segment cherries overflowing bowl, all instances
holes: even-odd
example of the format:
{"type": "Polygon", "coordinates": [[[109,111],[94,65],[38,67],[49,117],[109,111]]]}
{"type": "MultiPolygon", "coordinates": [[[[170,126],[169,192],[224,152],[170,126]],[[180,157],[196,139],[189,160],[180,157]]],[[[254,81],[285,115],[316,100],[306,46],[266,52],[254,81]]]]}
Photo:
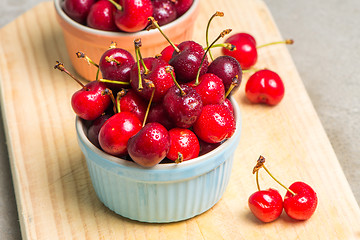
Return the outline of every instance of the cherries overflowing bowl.
{"type": "MultiPolygon", "coordinates": [[[[79,74],[86,79],[92,81],[98,69],[91,68],[84,62],[79,60],[75,53],[79,51],[84,52],[92,59],[96,62],[99,62],[101,55],[104,53],[111,42],[117,42],[118,46],[133,53],[134,48],[132,42],[136,38],[141,38],[143,43],[142,52],[145,56],[153,56],[157,54],[167,46],[168,42],[156,31],[151,31],[143,30],[134,32],[114,31],[99,30],[80,23],[69,16],[64,10],[64,0],[54,0],[57,19],[62,29],[67,51],[71,61],[72,65],[77,72],[79,74]]],[[[184,13],[174,20],[162,26],[163,31],[175,42],[181,42],[188,39],[191,39],[193,31],[194,23],[198,15],[199,9],[199,4],[200,0],[193,0],[191,7],[184,13]]],[[[130,19],[130,17],[120,16],[126,19],[130,19]]],[[[147,22],[147,15],[144,20],[147,22]]],[[[126,3],[131,1],[122,1],[126,3]]],[[[124,11],[126,10],[124,5],[124,11]]],[[[139,19],[140,17],[135,18],[139,19]]]]}
{"type": "Polygon", "coordinates": [[[83,119],[76,117],[76,128],[79,145],[86,159],[91,179],[98,198],[111,210],[124,217],[144,222],[175,222],[191,218],[208,210],[220,200],[228,184],[231,172],[234,154],[240,140],[241,126],[241,115],[238,105],[231,96],[236,122],[236,129],[233,135],[219,146],[211,151],[196,158],[178,163],[161,163],[151,168],[145,168],[134,162],[109,155],[92,144],[87,137],[87,127],[83,119]]]}

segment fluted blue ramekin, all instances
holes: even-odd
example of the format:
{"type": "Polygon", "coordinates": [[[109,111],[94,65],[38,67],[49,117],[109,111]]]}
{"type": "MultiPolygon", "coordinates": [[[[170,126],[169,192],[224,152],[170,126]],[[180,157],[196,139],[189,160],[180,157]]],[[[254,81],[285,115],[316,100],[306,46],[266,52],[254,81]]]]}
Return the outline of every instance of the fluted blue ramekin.
{"type": "Polygon", "coordinates": [[[135,163],[115,157],[109,155],[94,146],[87,138],[84,124],[80,119],[76,119],[76,127],[79,145],[85,157],[93,186],[98,197],[107,207],[123,217],[143,222],[154,222],[158,223],[173,222],[189,219],[206,211],[216,204],[221,198],[227,187],[231,173],[234,154],[240,140],[241,126],[241,117],[240,110],[236,102],[232,98],[236,120],[236,130],[233,136],[218,147],[210,152],[197,158],[177,164],[175,163],[159,164],[152,168],[143,168],[135,163]]]}

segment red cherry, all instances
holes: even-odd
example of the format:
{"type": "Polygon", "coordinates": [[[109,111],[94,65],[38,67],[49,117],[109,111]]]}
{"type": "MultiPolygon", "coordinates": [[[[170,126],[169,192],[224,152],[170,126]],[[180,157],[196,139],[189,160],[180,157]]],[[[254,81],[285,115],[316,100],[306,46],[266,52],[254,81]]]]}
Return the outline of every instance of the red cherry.
{"type": "Polygon", "coordinates": [[[187,85],[191,86],[198,92],[201,97],[203,104],[203,105],[214,104],[219,104],[223,102],[225,98],[225,88],[222,79],[221,79],[216,75],[211,73],[207,73],[199,77],[199,84],[195,86],[195,80],[187,84],[187,85]]]}
{"type": "Polygon", "coordinates": [[[200,71],[200,75],[207,73],[208,64],[208,60],[207,56],[206,56],[202,65],[201,66],[202,59],[205,53],[203,47],[199,44],[193,41],[185,41],[178,45],[179,52],[174,51],[173,55],[169,62],[170,65],[174,67],[175,74],[176,78],[179,83],[184,83],[189,82],[196,79],[200,65],[201,67],[200,71]]]}
{"type": "Polygon", "coordinates": [[[165,158],[169,150],[170,146],[170,137],[168,132],[165,127],[158,123],[147,123],[138,133],[129,139],[127,146],[129,155],[135,162],[144,167],[152,167],[159,163],[165,158]]]}
{"type": "Polygon", "coordinates": [[[193,126],[194,131],[197,136],[202,140],[209,143],[217,143],[222,141],[231,137],[235,131],[236,125],[235,118],[233,114],[229,110],[226,106],[219,104],[211,104],[203,107],[203,109],[198,119],[193,126]]]}
{"type": "Polygon", "coordinates": [[[130,112],[136,115],[141,122],[143,122],[146,113],[147,107],[147,103],[138,95],[136,93],[133,89],[129,89],[125,91],[124,91],[123,95],[120,99],[120,111],[123,112],[130,112]]]}
{"type": "Polygon", "coordinates": [[[174,2],[177,14],[177,17],[179,17],[183,15],[191,6],[193,4],[193,0],[173,0],[173,2],[174,2]]]}
{"type": "Polygon", "coordinates": [[[117,9],[114,16],[115,23],[120,30],[127,32],[135,32],[143,30],[148,24],[148,17],[152,16],[153,12],[153,8],[151,0],[120,0],[118,5],[112,0],[110,1],[115,5],[117,9]]]}
{"type": "Polygon", "coordinates": [[[86,19],[91,7],[95,2],[95,0],[65,0],[62,6],[64,11],[70,18],[79,23],[84,24],[86,23],[86,19]]]}
{"type": "Polygon", "coordinates": [[[224,102],[222,104],[226,106],[230,111],[234,116],[234,108],[231,102],[228,98],[225,98],[224,102]]]}
{"type": "MultiPolygon", "coordinates": [[[[168,45],[170,46],[165,47],[161,52],[158,58],[163,60],[168,63],[172,57],[173,54],[175,50],[172,45],[168,45]]],[[[175,44],[175,46],[178,46],[178,44],[175,44]]]]}
{"type": "Polygon", "coordinates": [[[170,73],[166,72],[166,69],[169,65],[164,61],[160,59],[151,57],[143,59],[144,64],[147,68],[148,72],[144,69],[143,65],[140,65],[141,77],[141,81],[143,89],[138,88],[140,83],[139,80],[138,68],[137,64],[134,64],[130,72],[131,84],[132,88],[137,91],[137,93],[145,99],[150,100],[153,90],[152,86],[144,82],[147,80],[151,81],[155,87],[155,92],[153,98],[153,102],[160,102],[170,87],[172,87],[174,84],[172,77],[170,73]]]}
{"type": "Polygon", "coordinates": [[[279,103],[282,99],[284,95],[285,91],[283,82],[278,74],[270,70],[265,69],[256,72],[249,78],[246,84],[245,89],[246,97],[253,103],[264,103],[270,105],[275,105],[279,103]]]}
{"type": "Polygon", "coordinates": [[[94,3],[91,7],[89,12],[87,16],[87,26],[96,29],[108,31],[118,31],[118,29],[116,25],[115,24],[113,14],[115,10],[115,6],[107,0],[101,0],[99,1],[94,3]]]}
{"type": "Polygon", "coordinates": [[[282,197],[278,191],[270,188],[271,189],[265,190],[261,190],[254,193],[249,197],[248,202],[249,207],[251,211],[257,218],[263,222],[270,222],[276,220],[281,214],[283,210],[283,202],[282,197]]]}
{"type": "Polygon", "coordinates": [[[199,156],[203,155],[213,150],[222,144],[220,142],[218,143],[209,143],[205,142],[200,139],[199,138],[200,149],[199,156]]]}
{"type": "Polygon", "coordinates": [[[296,194],[294,195],[288,190],[284,198],[284,209],[288,216],[294,219],[299,220],[307,220],[312,216],[316,209],[318,201],[317,195],[315,191],[307,184],[303,182],[294,182],[289,188],[296,194]]]}
{"type": "Polygon", "coordinates": [[[222,48],[222,50],[223,54],[229,56],[233,57],[238,61],[241,66],[242,69],[248,69],[254,65],[256,63],[258,55],[256,45],[255,39],[250,35],[246,33],[238,33],[231,36],[227,39],[225,41],[226,43],[230,43],[236,47],[236,49],[231,51],[225,48],[222,48]]]}
{"type": "Polygon", "coordinates": [[[152,104],[147,117],[147,123],[153,122],[157,122],[161,124],[167,129],[169,130],[175,127],[175,125],[171,118],[170,118],[168,114],[164,108],[164,105],[161,103],[154,103],[152,104]]]}
{"type": "Polygon", "coordinates": [[[142,127],[141,121],[137,118],[135,114],[128,112],[121,112],[114,115],[106,121],[100,130],[99,135],[99,143],[102,149],[109,154],[116,156],[123,156],[127,154],[127,144],[129,139],[139,131],[142,127]]]}
{"type": "Polygon", "coordinates": [[[81,118],[87,120],[93,120],[97,118],[102,115],[111,104],[111,100],[109,96],[102,94],[106,88],[106,84],[96,81],[92,81],[87,84],[81,89],[77,91],[72,95],[71,102],[72,107],[75,113],[81,118]]]}
{"type": "Polygon", "coordinates": [[[168,153],[166,157],[175,162],[178,158],[178,154],[181,153],[182,160],[180,161],[184,161],[192,159],[198,157],[200,149],[200,147],[198,139],[194,133],[191,130],[183,128],[174,128],[169,131],[171,145],[168,153]]]}
{"type": "Polygon", "coordinates": [[[159,26],[161,26],[171,22],[176,19],[177,15],[177,13],[174,5],[171,0],[154,0],[152,1],[153,7],[153,15],[152,15],[158,22],[159,26]]]}
{"type": "Polygon", "coordinates": [[[113,90],[119,90],[122,88],[130,88],[130,71],[133,66],[135,62],[134,58],[131,53],[124,49],[115,47],[115,44],[112,44],[109,49],[104,52],[101,57],[99,63],[99,68],[104,79],[127,83],[123,84],[105,83],[109,88],[113,90]]]}
{"type": "Polygon", "coordinates": [[[89,127],[87,132],[87,136],[91,143],[92,142],[96,147],[100,148],[100,145],[98,139],[98,135],[100,130],[103,125],[111,116],[112,115],[107,114],[103,114],[105,115],[102,115],[93,121],[89,127]]]}

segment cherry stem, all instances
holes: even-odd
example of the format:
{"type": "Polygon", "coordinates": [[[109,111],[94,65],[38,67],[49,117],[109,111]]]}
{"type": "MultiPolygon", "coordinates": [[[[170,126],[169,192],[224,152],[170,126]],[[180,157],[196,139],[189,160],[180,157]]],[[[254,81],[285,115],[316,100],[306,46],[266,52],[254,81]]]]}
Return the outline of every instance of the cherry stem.
{"type": "Polygon", "coordinates": [[[233,89],[240,84],[240,82],[237,74],[232,80],[232,82],[229,88],[225,94],[225,98],[227,98],[233,89]]]}
{"type": "Polygon", "coordinates": [[[256,182],[258,190],[259,192],[261,189],[259,183],[259,179],[258,174],[259,176],[258,172],[259,172],[257,169],[256,174],[256,182]]]}
{"type": "Polygon", "coordinates": [[[169,43],[174,49],[178,54],[180,51],[178,47],[176,46],[175,45],[164,33],[161,29],[157,22],[154,18],[155,17],[148,17],[148,20],[151,21],[152,24],[147,27],[146,29],[148,30],[155,29],[155,28],[158,29],[163,36],[169,43]]]}
{"type": "Polygon", "coordinates": [[[114,80],[104,79],[99,79],[99,82],[110,83],[115,84],[130,85],[130,83],[128,82],[114,80]]]}
{"type": "Polygon", "coordinates": [[[118,66],[122,64],[112,56],[108,57],[110,56],[106,56],[105,59],[106,61],[110,63],[111,62],[117,63],[115,64],[118,65],[118,66]]]}
{"type": "Polygon", "coordinates": [[[113,0],[107,0],[110,2],[115,6],[117,10],[122,11],[123,9],[123,7],[119,4],[113,0]]]}
{"type": "Polygon", "coordinates": [[[105,95],[109,95],[113,103],[113,110],[115,114],[119,112],[117,107],[117,103],[113,94],[111,90],[107,88],[100,94],[105,95]]]}
{"type": "MultiPolygon", "coordinates": [[[[236,50],[236,46],[230,43],[222,43],[218,44],[214,44],[211,48],[219,47],[223,47],[231,51],[232,51],[236,50]]],[[[205,47],[204,50],[207,50],[208,48],[209,47],[205,47]]]]}
{"type": "Polygon", "coordinates": [[[178,154],[178,156],[176,160],[175,161],[176,164],[178,164],[182,162],[183,162],[183,153],[182,155],[179,151],[178,154]]]}
{"type": "MultiPolygon", "coordinates": [[[[208,35],[210,34],[208,34],[211,21],[217,16],[223,17],[224,15],[224,13],[222,12],[216,11],[209,20],[207,24],[206,31],[206,45],[209,50],[209,46],[208,35]]],[[[209,51],[209,55],[212,61],[214,60],[210,50],[209,51]]]]}
{"type": "Polygon", "coordinates": [[[165,71],[166,69],[166,72],[170,73],[171,76],[175,84],[178,88],[180,90],[180,94],[181,96],[185,96],[186,94],[183,90],[179,84],[176,80],[173,72],[174,70],[172,66],[166,66],[165,71]]]}
{"type": "Polygon", "coordinates": [[[210,49],[216,42],[217,41],[221,38],[222,38],[226,35],[230,33],[233,30],[231,29],[227,29],[223,31],[219,34],[219,36],[210,44],[211,45],[207,47],[207,49],[204,54],[199,67],[195,81],[194,85],[197,86],[199,83],[199,78],[202,66],[206,56],[210,49]]]}
{"type": "Polygon", "coordinates": [[[152,103],[155,91],[155,86],[153,82],[149,80],[146,80],[146,85],[147,83],[149,87],[153,88],[151,96],[146,110],[144,118],[142,125],[142,127],[144,127],[147,120],[148,114],[150,110],[151,104],[152,103]]]}
{"type": "Polygon", "coordinates": [[[98,80],[99,72],[99,65],[97,64],[84,53],[79,51],[79,52],[76,53],[77,57],[81,59],[84,59],[89,65],[91,64],[95,66],[96,68],[97,66],[96,80],[98,80]]]}
{"type": "Polygon", "coordinates": [[[141,44],[140,39],[135,39],[134,42],[135,47],[136,63],[137,61],[138,74],[139,82],[138,89],[140,92],[143,88],[142,84],[141,71],[140,67],[139,52],[139,48],[141,44]]]}
{"type": "Polygon", "coordinates": [[[120,102],[121,98],[127,94],[128,90],[126,89],[121,89],[117,94],[116,101],[117,111],[118,113],[121,112],[121,106],[120,102]]]}
{"type": "Polygon", "coordinates": [[[63,72],[64,72],[76,81],[84,90],[88,90],[88,88],[73,75],[64,67],[63,63],[62,63],[58,61],[56,61],[56,66],[55,64],[54,69],[57,69],[63,72]]]}
{"type": "Polygon", "coordinates": [[[287,40],[281,41],[273,42],[261,45],[256,47],[257,49],[268,46],[278,44],[293,44],[294,42],[294,40],[290,39],[285,39],[287,40]]]}
{"type": "Polygon", "coordinates": [[[109,47],[109,49],[113,49],[117,47],[117,43],[113,41],[112,41],[109,47]]]}
{"type": "Polygon", "coordinates": [[[258,172],[260,168],[263,168],[270,176],[271,177],[280,185],[288,191],[293,195],[295,196],[297,194],[290,189],[284,185],[273,176],[270,172],[265,166],[265,158],[262,156],[261,155],[257,161],[257,165],[254,167],[253,172],[254,173],[255,171],[258,172]]]}

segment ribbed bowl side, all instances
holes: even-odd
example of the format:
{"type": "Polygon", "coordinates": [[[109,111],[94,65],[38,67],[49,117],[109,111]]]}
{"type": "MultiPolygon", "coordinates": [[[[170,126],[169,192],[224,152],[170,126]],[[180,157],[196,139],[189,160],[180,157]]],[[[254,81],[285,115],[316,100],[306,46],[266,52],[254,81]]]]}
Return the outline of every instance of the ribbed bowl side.
{"type": "Polygon", "coordinates": [[[189,179],[172,182],[159,182],[149,183],[136,181],[111,172],[101,167],[91,160],[87,158],[87,163],[91,179],[96,193],[105,206],[122,216],[135,220],[146,222],[173,222],[188,219],[204,212],[210,208],[218,202],[222,196],[228,184],[231,172],[233,160],[233,152],[225,154],[226,160],[216,168],[205,174],[189,179]]]}

